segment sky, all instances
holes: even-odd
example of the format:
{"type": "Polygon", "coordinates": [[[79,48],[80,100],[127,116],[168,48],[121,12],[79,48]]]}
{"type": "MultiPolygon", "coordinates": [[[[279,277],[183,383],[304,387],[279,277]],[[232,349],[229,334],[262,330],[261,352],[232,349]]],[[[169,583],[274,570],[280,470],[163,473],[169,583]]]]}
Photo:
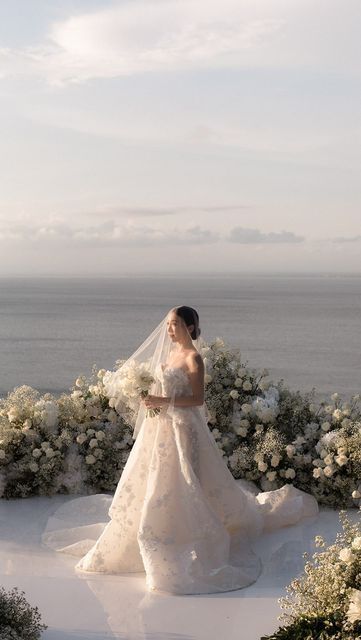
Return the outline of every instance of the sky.
{"type": "Polygon", "coordinates": [[[2,0],[0,12],[0,276],[120,276],[133,274],[214,273],[361,273],[361,106],[361,3],[355,0],[107,0],[2,0]]]}

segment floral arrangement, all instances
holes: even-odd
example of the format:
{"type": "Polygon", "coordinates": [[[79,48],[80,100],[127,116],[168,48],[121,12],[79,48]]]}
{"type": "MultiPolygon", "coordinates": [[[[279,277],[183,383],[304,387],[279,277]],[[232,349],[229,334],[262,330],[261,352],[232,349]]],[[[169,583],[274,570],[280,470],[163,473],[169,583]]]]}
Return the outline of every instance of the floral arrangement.
{"type": "MultiPolygon", "coordinates": [[[[212,343],[202,345],[201,352],[205,365],[205,398],[209,413],[209,427],[224,459],[234,477],[252,480],[264,491],[277,488],[288,482],[314,495],[320,503],[340,509],[361,504],[361,416],[360,395],[354,396],[349,402],[342,403],[336,392],[329,401],[314,403],[314,390],[305,394],[288,390],[283,379],[276,383],[270,380],[268,369],[258,371],[241,362],[240,351],[229,349],[220,337],[212,343]]],[[[146,366],[132,365],[118,373],[125,361],[117,360],[111,373],[93,366],[91,377],[79,376],[70,391],[57,398],[50,394],[40,396],[39,392],[25,385],[16,388],[0,401],[0,496],[7,498],[60,493],[85,493],[115,490],[133,444],[134,417],[142,395],[146,395],[153,381],[146,366]],[[116,396],[108,392],[116,386],[116,396]]]]}
{"type": "Polygon", "coordinates": [[[38,608],[30,606],[25,597],[25,593],[16,587],[7,592],[3,587],[0,587],[0,640],[39,640],[42,631],[48,629],[47,625],[41,623],[41,617],[38,608]]]}
{"type": "Polygon", "coordinates": [[[278,618],[287,622],[286,626],[281,628],[273,635],[261,638],[263,640],[346,640],[361,638],[361,523],[352,524],[344,511],[339,513],[343,530],[337,536],[334,544],[327,547],[322,536],[315,536],[315,546],[325,550],[313,554],[312,559],[305,553],[306,562],[303,574],[286,587],[287,595],[279,599],[281,608],[287,611],[278,618]]]}
{"type": "MultiPolygon", "coordinates": [[[[148,363],[139,363],[132,359],[127,365],[121,367],[115,372],[107,371],[103,378],[104,389],[109,398],[109,406],[115,409],[120,413],[125,413],[130,409],[133,415],[138,411],[141,398],[145,398],[149,393],[150,387],[155,381],[148,368],[148,363]]],[[[147,416],[153,417],[160,413],[160,408],[149,408],[146,412],[147,416]]]]}

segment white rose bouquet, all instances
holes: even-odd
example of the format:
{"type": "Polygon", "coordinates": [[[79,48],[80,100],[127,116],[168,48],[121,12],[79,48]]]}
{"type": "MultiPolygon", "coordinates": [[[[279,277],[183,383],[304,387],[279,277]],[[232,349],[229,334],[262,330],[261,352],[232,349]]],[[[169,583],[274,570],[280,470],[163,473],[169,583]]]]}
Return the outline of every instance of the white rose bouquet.
{"type": "MultiPolygon", "coordinates": [[[[103,378],[103,383],[105,391],[109,398],[109,405],[121,413],[124,406],[135,412],[139,409],[140,400],[148,395],[151,386],[155,380],[148,368],[147,363],[139,363],[132,359],[127,366],[124,366],[115,372],[106,372],[103,378]]],[[[147,416],[153,417],[160,413],[160,407],[147,409],[147,416]]]]}

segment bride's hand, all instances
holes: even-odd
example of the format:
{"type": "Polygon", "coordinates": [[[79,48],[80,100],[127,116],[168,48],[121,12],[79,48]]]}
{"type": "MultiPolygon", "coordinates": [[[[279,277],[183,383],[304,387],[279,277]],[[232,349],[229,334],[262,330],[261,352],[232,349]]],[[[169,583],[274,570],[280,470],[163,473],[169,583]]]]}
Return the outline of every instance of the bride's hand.
{"type": "Polygon", "coordinates": [[[161,407],[163,403],[162,402],[163,398],[158,396],[151,395],[147,395],[144,399],[143,401],[147,409],[161,407]]]}

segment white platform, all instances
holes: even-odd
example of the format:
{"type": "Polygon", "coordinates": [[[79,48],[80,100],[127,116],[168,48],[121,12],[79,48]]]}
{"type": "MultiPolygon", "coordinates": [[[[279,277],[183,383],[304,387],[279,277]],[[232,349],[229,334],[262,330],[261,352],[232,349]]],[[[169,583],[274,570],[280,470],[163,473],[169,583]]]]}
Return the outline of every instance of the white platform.
{"type": "MultiPolygon", "coordinates": [[[[7,588],[16,586],[25,591],[28,602],[39,607],[43,620],[49,627],[43,635],[44,640],[100,640],[114,638],[134,640],[259,640],[261,635],[270,633],[279,626],[278,616],[280,612],[277,598],[285,594],[284,588],[304,566],[303,551],[315,552],[313,541],[315,534],[322,534],[330,543],[341,528],[337,511],[322,508],[317,518],[310,518],[298,526],[291,526],[259,538],[253,546],[263,561],[263,572],[256,584],[241,590],[215,595],[179,596],[149,593],[145,586],[145,574],[102,575],[96,574],[90,577],[73,572],[73,567],[77,560],[73,557],[51,551],[40,544],[40,536],[48,518],[59,505],[76,497],[59,495],[51,498],[36,497],[6,501],[0,499],[0,564],[1,584],[7,588]]],[[[358,510],[348,511],[354,521],[361,516],[358,510]]]]}

